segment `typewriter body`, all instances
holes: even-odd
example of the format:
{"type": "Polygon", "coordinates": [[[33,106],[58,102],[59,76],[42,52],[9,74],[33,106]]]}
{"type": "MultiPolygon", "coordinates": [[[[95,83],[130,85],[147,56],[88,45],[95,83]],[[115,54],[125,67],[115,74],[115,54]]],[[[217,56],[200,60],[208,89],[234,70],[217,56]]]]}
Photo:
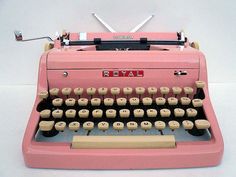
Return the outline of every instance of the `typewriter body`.
{"type": "Polygon", "coordinates": [[[223,153],[223,140],[209,96],[208,87],[206,62],[203,54],[191,45],[187,38],[183,37],[182,33],[150,33],[137,32],[133,33],[66,33],[54,40],[50,50],[43,53],[40,60],[37,93],[36,98],[25,133],[23,141],[23,153],[26,166],[40,168],[91,169],[142,169],[165,168],[178,168],[212,166],[219,164],[223,153]]]}

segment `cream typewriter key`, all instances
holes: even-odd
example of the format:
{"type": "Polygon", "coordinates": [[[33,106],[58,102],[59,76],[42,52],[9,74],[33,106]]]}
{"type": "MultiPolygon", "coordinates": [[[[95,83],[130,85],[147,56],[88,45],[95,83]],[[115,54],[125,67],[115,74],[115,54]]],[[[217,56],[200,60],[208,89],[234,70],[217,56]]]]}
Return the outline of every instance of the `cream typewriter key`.
{"type": "Polygon", "coordinates": [[[169,121],[168,124],[170,129],[173,131],[179,128],[180,126],[179,122],[175,121],[169,121]]]}
{"type": "Polygon", "coordinates": [[[114,103],[114,99],[112,98],[105,98],[104,101],[104,105],[107,106],[112,106],[114,103]]]}
{"type": "Polygon", "coordinates": [[[116,110],[114,109],[110,109],[106,110],[106,117],[109,118],[115,118],[116,116],[116,110]]]}
{"type": "Polygon", "coordinates": [[[130,114],[130,110],[128,109],[121,109],[119,112],[120,117],[123,118],[129,118],[130,114]]]}
{"type": "Polygon", "coordinates": [[[61,98],[55,98],[55,100],[54,98],[52,102],[53,106],[58,107],[62,106],[63,102],[63,99],[61,98]]]}
{"type": "Polygon", "coordinates": [[[117,98],[117,100],[116,101],[118,106],[125,106],[127,102],[127,99],[125,98],[117,98]]]}
{"type": "Polygon", "coordinates": [[[187,130],[191,130],[192,129],[194,125],[192,121],[186,120],[185,119],[182,123],[184,129],[187,130]]]}
{"type": "Polygon", "coordinates": [[[172,112],[168,109],[161,109],[160,112],[161,117],[170,117],[171,113],[172,112]]]}
{"type": "Polygon", "coordinates": [[[80,98],[80,97],[83,93],[83,90],[85,89],[78,87],[74,89],[74,94],[80,98]]]}
{"type": "Polygon", "coordinates": [[[132,94],[133,89],[130,87],[124,87],[123,90],[124,95],[127,95],[128,98],[128,95],[132,94]]]}
{"type": "Polygon", "coordinates": [[[86,122],[84,122],[83,125],[83,129],[91,131],[89,130],[92,130],[94,127],[94,122],[88,121],[86,122]]]}
{"type": "Polygon", "coordinates": [[[210,124],[208,120],[202,119],[199,119],[195,120],[195,125],[197,128],[198,129],[206,129],[210,128],[210,124]]]}
{"type": "Polygon", "coordinates": [[[155,124],[155,128],[160,131],[165,129],[166,125],[165,122],[161,121],[156,121],[155,124]]]}
{"type": "Polygon", "coordinates": [[[174,97],[169,97],[168,100],[168,104],[171,106],[177,105],[178,103],[178,99],[174,97]]]}
{"type": "Polygon", "coordinates": [[[108,88],[102,87],[98,89],[98,94],[102,96],[106,95],[108,91],[108,88]]]}
{"type": "Polygon", "coordinates": [[[59,92],[59,88],[53,88],[49,90],[50,95],[53,96],[58,96],[59,92]]]}
{"type": "Polygon", "coordinates": [[[64,121],[60,121],[55,124],[55,129],[58,131],[64,131],[66,126],[66,123],[64,121]]]}
{"type": "Polygon", "coordinates": [[[179,108],[175,108],[174,111],[175,118],[176,117],[183,117],[185,115],[185,111],[183,109],[179,108]]]}
{"type": "Polygon", "coordinates": [[[53,129],[54,125],[55,122],[53,121],[40,121],[39,126],[39,130],[44,131],[49,131],[53,129]]]}
{"type": "Polygon", "coordinates": [[[80,98],[78,101],[78,105],[81,106],[87,106],[88,104],[88,99],[86,98],[80,98]]]}
{"type": "Polygon", "coordinates": [[[193,88],[189,87],[184,87],[184,93],[185,93],[187,97],[193,93],[193,88]]]}
{"type": "Polygon", "coordinates": [[[138,124],[136,122],[132,121],[131,121],[126,124],[127,128],[127,129],[132,131],[137,129],[138,128],[138,124]]]}
{"type": "Polygon", "coordinates": [[[47,109],[43,110],[40,112],[40,117],[43,118],[49,118],[51,114],[51,110],[47,109]]]}
{"type": "Polygon", "coordinates": [[[152,98],[148,97],[144,97],[142,100],[143,105],[152,105],[152,100],[153,102],[152,98]]]}
{"type": "Polygon", "coordinates": [[[148,121],[142,121],[141,124],[141,129],[146,130],[144,131],[149,130],[152,128],[152,123],[148,121]]]}
{"type": "Polygon", "coordinates": [[[48,97],[48,91],[42,91],[38,94],[40,99],[47,99],[48,97]]]}
{"type": "Polygon", "coordinates": [[[72,89],[70,88],[63,88],[62,90],[62,94],[66,96],[69,96],[71,93],[72,89]]]}
{"type": "Polygon", "coordinates": [[[101,99],[99,98],[92,98],[91,101],[91,105],[94,106],[100,106],[101,102],[101,99]]]}
{"type": "Polygon", "coordinates": [[[134,117],[138,118],[139,117],[143,117],[144,115],[144,110],[142,109],[134,109],[134,112],[133,110],[134,117]]]}
{"type": "Polygon", "coordinates": [[[164,96],[168,94],[170,89],[167,87],[160,87],[160,91],[163,97],[166,97],[164,96]]]}
{"type": "Polygon", "coordinates": [[[180,101],[182,105],[189,105],[191,103],[191,99],[187,97],[181,97],[180,101]]]}
{"type": "Polygon", "coordinates": [[[151,95],[152,98],[153,96],[153,95],[157,94],[157,88],[155,87],[148,87],[148,91],[149,95],[151,95]]]}
{"type": "Polygon", "coordinates": [[[203,81],[195,81],[195,84],[197,88],[204,88],[205,86],[205,82],[203,81]]]}
{"type": "Polygon", "coordinates": [[[90,87],[91,88],[87,88],[87,90],[86,90],[88,95],[91,96],[91,99],[96,92],[96,88],[90,87]]]}
{"type": "Polygon", "coordinates": [[[129,101],[130,105],[135,106],[135,105],[139,105],[140,99],[136,97],[133,97],[129,99],[129,101]]]}
{"type": "Polygon", "coordinates": [[[65,100],[66,107],[67,106],[74,106],[76,101],[74,98],[69,98],[65,100]]]}
{"type": "Polygon", "coordinates": [[[76,110],[72,109],[68,109],[65,113],[66,117],[69,118],[75,118],[76,114],[76,110]]]}
{"type": "Polygon", "coordinates": [[[80,123],[76,121],[69,123],[69,129],[72,131],[78,131],[80,127],[80,123]]]}
{"type": "Polygon", "coordinates": [[[101,118],[103,114],[103,110],[99,109],[96,109],[92,111],[92,116],[95,118],[101,118]]]}
{"type": "Polygon", "coordinates": [[[79,117],[82,118],[88,118],[89,116],[89,110],[85,109],[81,109],[78,113],[79,117]]]}
{"type": "Polygon", "coordinates": [[[98,125],[98,129],[104,131],[108,130],[109,128],[109,123],[104,121],[103,122],[99,122],[98,125]]]}
{"type": "Polygon", "coordinates": [[[178,87],[172,87],[172,91],[176,98],[177,96],[178,95],[182,92],[182,88],[178,87]]]}
{"type": "Polygon", "coordinates": [[[166,99],[162,97],[158,97],[157,99],[156,97],[156,104],[160,106],[161,105],[165,105],[166,101],[166,99]]]}
{"type": "Polygon", "coordinates": [[[141,99],[141,94],[142,96],[145,92],[145,88],[143,87],[136,87],[135,90],[136,94],[139,95],[139,99],[141,99]]]}
{"type": "Polygon", "coordinates": [[[110,90],[111,94],[114,96],[116,96],[120,94],[120,88],[116,87],[112,87],[110,90]]]}
{"type": "Polygon", "coordinates": [[[186,111],[187,115],[187,117],[196,117],[197,113],[197,111],[196,110],[192,108],[188,108],[186,111]]]}
{"type": "Polygon", "coordinates": [[[113,128],[118,131],[119,131],[124,129],[124,123],[120,122],[114,122],[113,124],[113,128]]]}
{"type": "Polygon", "coordinates": [[[147,116],[150,117],[156,117],[157,115],[157,110],[155,109],[147,109],[147,116]]]}
{"type": "Polygon", "coordinates": [[[192,105],[195,107],[202,107],[203,105],[203,101],[200,99],[193,99],[192,101],[192,105]]]}
{"type": "Polygon", "coordinates": [[[57,109],[53,111],[52,114],[53,118],[62,118],[63,114],[63,110],[57,109]]]}

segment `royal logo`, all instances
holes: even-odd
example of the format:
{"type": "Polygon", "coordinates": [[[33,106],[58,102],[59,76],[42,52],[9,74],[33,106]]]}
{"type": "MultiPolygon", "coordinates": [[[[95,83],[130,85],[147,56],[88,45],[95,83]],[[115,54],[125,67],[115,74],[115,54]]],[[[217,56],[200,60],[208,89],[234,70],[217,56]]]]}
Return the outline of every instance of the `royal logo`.
{"type": "Polygon", "coordinates": [[[144,71],[142,70],[104,70],[102,73],[103,77],[143,77],[144,75],[144,71]]]}

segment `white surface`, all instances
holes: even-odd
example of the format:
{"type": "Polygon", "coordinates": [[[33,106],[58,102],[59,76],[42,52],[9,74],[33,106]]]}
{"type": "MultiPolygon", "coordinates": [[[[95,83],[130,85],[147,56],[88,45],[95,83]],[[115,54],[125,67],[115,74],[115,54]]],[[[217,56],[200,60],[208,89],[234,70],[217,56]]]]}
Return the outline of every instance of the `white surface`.
{"type": "Polygon", "coordinates": [[[128,31],[130,30],[148,16],[153,14],[156,16],[144,26],[140,31],[178,31],[184,29],[189,39],[199,41],[201,49],[206,56],[208,65],[209,77],[209,82],[236,82],[236,75],[234,71],[236,67],[236,54],[235,56],[236,40],[235,30],[236,24],[236,17],[235,13],[236,5],[236,0],[197,0],[176,0],[99,0],[72,0],[68,1],[60,0],[55,0],[51,1],[45,0],[36,1],[28,0],[0,0],[0,22],[1,26],[0,31],[0,50],[1,62],[0,69],[1,73],[0,80],[0,84],[37,84],[37,74],[39,57],[43,51],[43,46],[46,41],[37,41],[25,43],[15,43],[13,32],[16,29],[20,29],[25,37],[35,37],[48,34],[52,36],[58,31],[61,32],[63,28],[73,32],[102,32],[107,30],[91,15],[92,11],[96,13],[117,31],[128,31]]]}
{"type": "Polygon", "coordinates": [[[236,162],[236,155],[235,150],[236,146],[235,129],[236,125],[235,116],[235,103],[236,95],[235,97],[236,84],[210,84],[210,93],[215,111],[217,115],[218,121],[221,128],[225,144],[225,150],[222,163],[218,167],[203,168],[181,169],[144,170],[99,170],[66,170],[44,169],[34,169],[28,168],[24,165],[23,158],[21,151],[21,144],[24,132],[33,104],[36,90],[36,86],[0,86],[1,100],[1,122],[0,135],[1,143],[0,160],[1,158],[0,167],[0,176],[3,177],[49,177],[61,177],[59,176],[68,177],[72,177],[76,176],[85,177],[89,176],[106,177],[118,177],[122,176],[137,177],[155,177],[159,176],[166,177],[198,177],[220,177],[224,176],[226,177],[235,176],[236,172],[235,166],[236,162]]]}

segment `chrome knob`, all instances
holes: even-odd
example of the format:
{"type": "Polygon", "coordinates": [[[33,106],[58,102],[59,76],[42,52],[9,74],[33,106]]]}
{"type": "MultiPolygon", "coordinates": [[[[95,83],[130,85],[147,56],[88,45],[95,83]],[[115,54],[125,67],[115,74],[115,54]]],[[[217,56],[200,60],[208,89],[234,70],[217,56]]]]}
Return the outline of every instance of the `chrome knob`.
{"type": "Polygon", "coordinates": [[[64,71],[63,74],[64,77],[67,77],[68,76],[68,72],[66,71],[64,71]]]}

